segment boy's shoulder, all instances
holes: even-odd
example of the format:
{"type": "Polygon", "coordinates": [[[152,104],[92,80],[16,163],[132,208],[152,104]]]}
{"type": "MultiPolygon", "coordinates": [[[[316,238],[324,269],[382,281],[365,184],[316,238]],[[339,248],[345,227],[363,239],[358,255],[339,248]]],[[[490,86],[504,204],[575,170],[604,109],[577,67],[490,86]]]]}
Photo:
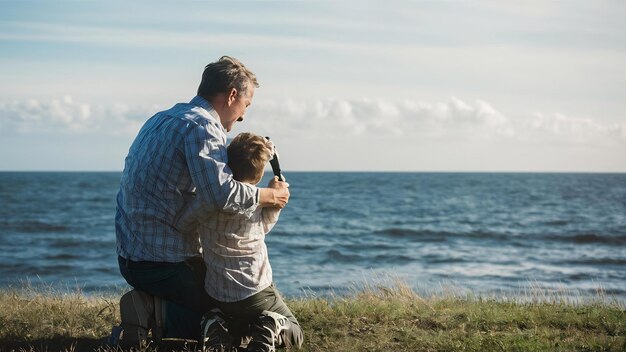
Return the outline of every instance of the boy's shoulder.
{"type": "Polygon", "coordinates": [[[242,213],[231,213],[223,211],[218,211],[215,217],[213,217],[215,221],[220,221],[243,222],[241,223],[250,222],[257,222],[261,220],[262,212],[263,207],[258,207],[251,213],[250,217],[242,213]]]}

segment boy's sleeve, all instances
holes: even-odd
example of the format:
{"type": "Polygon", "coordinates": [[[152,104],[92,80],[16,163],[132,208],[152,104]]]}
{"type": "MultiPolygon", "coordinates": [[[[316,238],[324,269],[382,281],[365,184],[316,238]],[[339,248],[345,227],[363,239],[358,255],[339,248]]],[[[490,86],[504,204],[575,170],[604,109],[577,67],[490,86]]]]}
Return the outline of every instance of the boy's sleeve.
{"type": "Polygon", "coordinates": [[[263,227],[264,234],[268,234],[277,222],[278,220],[281,209],[273,207],[264,207],[262,210],[261,216],[263,227]]]}
{"type": "Polygon", "coordinates": [[[257,187],[239,182],[233,179],[232,174],[226,163],[227,157],[225,142],[225,136],[221,137],[215,126],[208,124],[198,126],[190,130],[185,137],[185,156],[191,177],[196,189],[196,207],[195,212],[204,212],[209,213],[213,211],[220,210],[230,213],[242,214],[249,218],[259,204],[259,191],[257,187]]]}

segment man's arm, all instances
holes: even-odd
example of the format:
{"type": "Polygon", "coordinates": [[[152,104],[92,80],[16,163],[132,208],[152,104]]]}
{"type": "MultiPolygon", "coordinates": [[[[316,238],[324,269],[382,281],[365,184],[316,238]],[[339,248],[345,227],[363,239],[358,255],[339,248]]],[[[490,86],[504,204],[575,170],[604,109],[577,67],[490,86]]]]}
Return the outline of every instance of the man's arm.
{"type": "Polygon", "coordinates": [[[287,203],[290,196],[289,188],[259,188],[260,195],[260,199],[259,206],[264,207],[275,207],[280,209],[284,207],[287,203]]]}
{"type": "Polygon", "coordinates": [[[200,198],[203,210],[209,212],[217,210],[223,210],[227,212],[244,214],[250,216],[257,206],[273,206],[281,208],[285,206],[289,198],[288,188],[276,184],[271,188],[260,188],[233,180],[231,171],[226,164],[227,154],[225,143],[226,139],[222,132],[215,126],[209,123],[205,126],[198,126],[189,131],[185,138],[185,156],[191,177],[196,187],[196,193],[200,198]]]}
{"type": "Polygon", "coordinates": [[[226,138],[217,127],[210,123],[205,126],[199,125],[190,130],[185,137],[185,155],[191,178],[196,188],[196,198],[201,204],[202,211],[212,212],[218,210],[222,210],[227,212],[244,214],[250,216],[259,204],[260,192],[255,186],[239,182],[234,180],[231,172],[226,163],[227,153],[225,144],[226,138]]]}

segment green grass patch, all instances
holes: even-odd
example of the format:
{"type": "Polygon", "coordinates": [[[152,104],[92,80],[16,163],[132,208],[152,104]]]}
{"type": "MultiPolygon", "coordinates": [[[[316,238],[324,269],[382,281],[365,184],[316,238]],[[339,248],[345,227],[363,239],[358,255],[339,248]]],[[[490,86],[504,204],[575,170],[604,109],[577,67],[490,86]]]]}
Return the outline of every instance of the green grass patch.
{"type": "MultiPolygon", "coordinates": [[[[445,296],[421,297],[401,283],[391,287],[368,287],[345,297],[321,298],[311,297],[287,301],[306,333],[304,351],[553,351],[626,351],[626,313],[620,304],[604,299],[578,304],[556,299],[545,302],[527,299],[507,300],[492,298],[445,296]]],[[[90,297],[78,292],[58,292],[25,288],[0,290],[0,351],[116,351],[117,349],[100,347],[102,341],[110,332],[112,326],[119,323],[118,297],[90,297]]],[[[194,346],[177,345],[176,350],[193,350],[194,346]]],[[[149,347],[148,350],[164,350],[164,347],[149,347]]]]}

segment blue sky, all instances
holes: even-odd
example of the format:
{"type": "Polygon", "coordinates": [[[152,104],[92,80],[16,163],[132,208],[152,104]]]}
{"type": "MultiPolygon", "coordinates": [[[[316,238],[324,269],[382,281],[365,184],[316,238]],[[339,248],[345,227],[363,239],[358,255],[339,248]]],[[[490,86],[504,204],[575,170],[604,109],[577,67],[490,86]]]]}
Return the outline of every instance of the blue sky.
{"type": "Polygon", "coordinates": [[[279,149],[284,170],[395,171],[626,171],[626,3],[621,1],[515,2],[481,1],[156,1],[146,2],[90,1],[0,1],[0,170],[121,170],[125,154],[141,123],[156,112],[193,97],[204,65],[226,54],[239,58],[257,74],[261,85],[244,123],[236,125],[230,136],[246,131],[272,136],[279,149]]]}

